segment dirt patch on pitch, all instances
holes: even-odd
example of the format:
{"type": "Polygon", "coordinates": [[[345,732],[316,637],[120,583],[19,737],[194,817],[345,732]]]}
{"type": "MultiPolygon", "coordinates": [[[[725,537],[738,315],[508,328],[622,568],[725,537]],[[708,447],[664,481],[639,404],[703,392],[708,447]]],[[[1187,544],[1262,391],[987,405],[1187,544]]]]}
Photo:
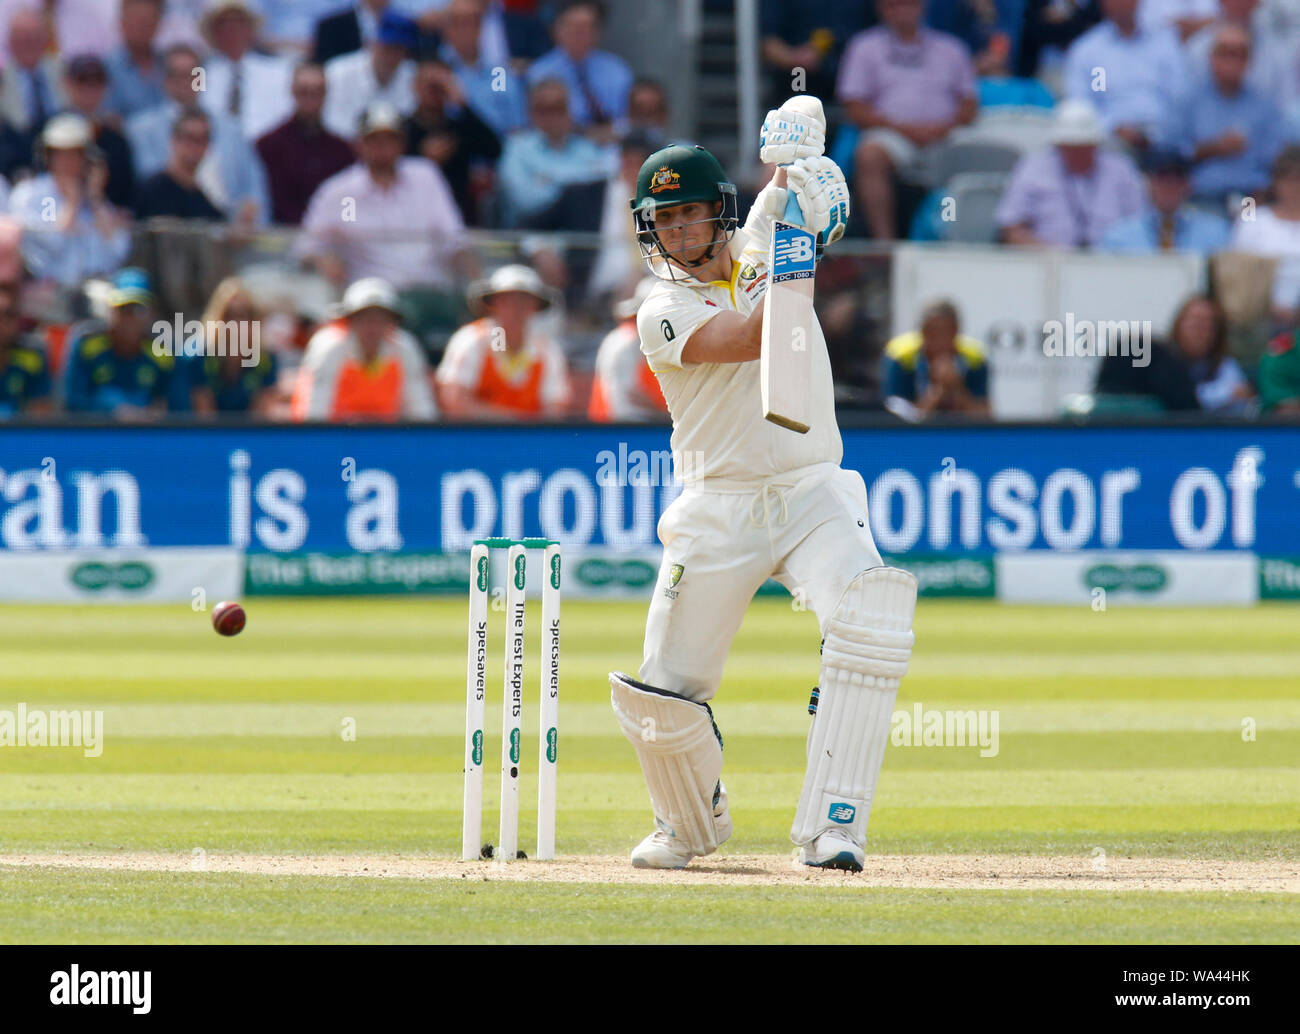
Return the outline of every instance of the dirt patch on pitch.
{"type": "Polygon", "coordinates": [[[533,882],[682,885],[889,887],[938,890],[951,889],[1273,892],[1300,893],[1300,863],[1284,861],[1225,861],[1200,859],[1015,855],[869,855],[863,874],[810,870],[784,855],[726,855],[697,860],[685,871],[634,870],[626,859],[594,856],[562,858],[553,862],[519,861],[507,864],[486,861],[464,862],[413,856],[315,856],[232,854],[121,853],[0,855],[0,866],[81,868],[118,871],[243,873],[263,875],[434,879],[497,882],[533,882]]]}

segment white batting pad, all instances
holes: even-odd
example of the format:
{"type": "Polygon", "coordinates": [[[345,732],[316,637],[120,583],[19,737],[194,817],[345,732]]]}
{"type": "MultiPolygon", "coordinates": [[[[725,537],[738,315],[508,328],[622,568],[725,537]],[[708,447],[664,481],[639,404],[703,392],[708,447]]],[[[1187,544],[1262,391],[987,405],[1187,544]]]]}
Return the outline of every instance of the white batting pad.
{"type": "Polygon", "coordinates": [[[794,844],[805,845],[826,829],[843,828],[859,846],[864,845],[868,816],[887,742],[898,686],[907,669],[913,643],[912,623],[917,593],[916,577],[898,568],[882,567],[862,572],[850,583],[827,627],[823,646],[818,707],[809,733],[806,775],[791,834],[794,844]]]}
{"type": "Polygon", "coordinates": [[[722,747],[708,707],[640,683],[621,672],[610,673],[611,702],[622,731],[635,748],[645,777],[656,820],[661,828],[684,843],[699,856],[714,852],[721,841],[715,826],[713,798],[722,770],[722,747]]]}

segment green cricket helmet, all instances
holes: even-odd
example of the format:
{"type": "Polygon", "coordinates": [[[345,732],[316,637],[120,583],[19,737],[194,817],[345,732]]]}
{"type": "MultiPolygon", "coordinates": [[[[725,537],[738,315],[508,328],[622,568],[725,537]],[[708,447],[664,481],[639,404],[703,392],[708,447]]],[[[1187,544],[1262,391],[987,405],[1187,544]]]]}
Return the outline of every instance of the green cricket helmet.
{"type": "Polygon", "coordinates": [[[637,176],[635,197],[630,200],[636,226],[636,235],[643,258],[651,262],[653,272],[655,257],[670,258],[654,230],[656,210],[693,203],[720,203],[719,212],[703,221],[716,222],[723,233],[702,257],[694,261],[677,260],[680,265],[698,266],[710,261],[731,238],[738,223],[737,189],[728,179],[721,165],[711,153],[699,145],[674,144],[653,153],[644,162],[637,176]]]}

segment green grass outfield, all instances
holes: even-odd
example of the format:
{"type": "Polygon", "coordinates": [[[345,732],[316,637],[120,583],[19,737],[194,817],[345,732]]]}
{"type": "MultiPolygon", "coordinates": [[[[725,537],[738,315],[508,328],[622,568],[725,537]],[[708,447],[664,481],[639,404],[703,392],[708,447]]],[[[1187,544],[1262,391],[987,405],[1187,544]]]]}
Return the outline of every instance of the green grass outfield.
{"type": "MultiPolygon", "coordinates": [[[[247,631],[227,641],[187,607],[0,607],[0,710],[102,709],[106,746],[96,759],[77,749],[0,748],[0,854],[80,853],[358,855],[451,858],[459,852],[466,614],[462,599],[251,600],[247,631]]],[[[921,602],[914,659],[897,706],[998,712],[998,754],[982,758],[977,747],[891,746],[871,819],[870,853],[911,855],[994,854],[1260,860],[1300,869],[1300,609],[1275,604],[1247,610],[1019,608],[985,602],[921,602]]],[[[661,886],[89,870],[43,867],[0,868],[3,941],[978,941],[1300,941],[1300,895],[1256,892],[952,890],[859,886],[661,886]]],[[[736,642],[715,710],[724,734],[735,834],[720,855],[789,854],[788,828],[802,777],[807,695],[817,676],[817,622],[778,597],[756,601],[736,642]]],[[[651,828],[645,790],[632,750],[614,727],[605,672],[638,666],[644,604],[564,602],[558,848],[561,854],[623,856],[651,828]]],[[[531,604],[520,846],[532,851],[535,798],[537,608],[531,604]]],[[[494,614],[487,756],[499,749],[500,614],[494,614]]],[[[495,830],[496,777],[489,771],[484,830],[495,830]]]]}

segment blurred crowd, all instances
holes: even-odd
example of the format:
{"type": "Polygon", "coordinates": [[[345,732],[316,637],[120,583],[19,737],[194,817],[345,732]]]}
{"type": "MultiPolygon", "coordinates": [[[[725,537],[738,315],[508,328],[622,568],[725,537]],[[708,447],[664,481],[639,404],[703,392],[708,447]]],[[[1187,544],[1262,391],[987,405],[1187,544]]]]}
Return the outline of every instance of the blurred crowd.
{"type": "MultiPolygon", "coordinates": [[[[666,419],[662,396],[639,354],[633,315],[647,287],[628,214],[637,169],[699,113],[672,110],[672,64],[652,78],[634,73],[630,48],[607,40],[611,10],[599,0],[0,0],[0,414],[90,413],[142,420],[158,414],[250,414],[267,419],[666,419]]],[[[764,108],[804,89],[827,101],[829,148],[853,187],[851,238],[1007,244],[1152,254],[1169,249],[1240,260],[1224,266],[1206,296],[1188,300],[1161,345],[1159,371],[1146,380],[1104,369],[1098,390],[1154,396],[1162,409],[1281,413],[1300,409],[1300,0],[764,0],[759,6],[764,108]],[[1267,329],[1251,356],[1233,356],[1240,313],[1267,329]]],[[[922,419],[932,411],[988,415],[985,344],[961,334],[957,308],[932,304],[914,333],[887,341],[870,318],[822,282],[855,273],[829,265],[819,280],[820,305],[838,376],[872,404],[922,419]]],[[[752,154],[735,163],[743,210],[771,173],[752,154]]],[[[728,0],[699,0],[714,15],[731,14],[728,0]]]]}

